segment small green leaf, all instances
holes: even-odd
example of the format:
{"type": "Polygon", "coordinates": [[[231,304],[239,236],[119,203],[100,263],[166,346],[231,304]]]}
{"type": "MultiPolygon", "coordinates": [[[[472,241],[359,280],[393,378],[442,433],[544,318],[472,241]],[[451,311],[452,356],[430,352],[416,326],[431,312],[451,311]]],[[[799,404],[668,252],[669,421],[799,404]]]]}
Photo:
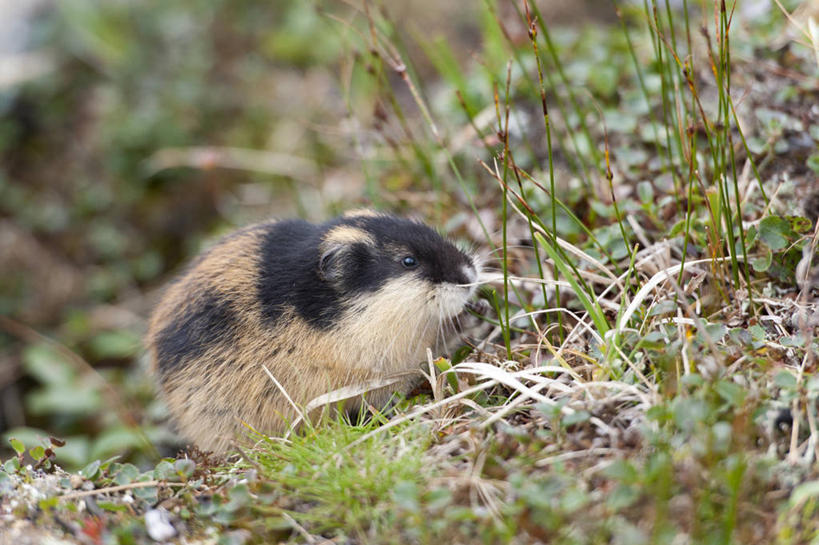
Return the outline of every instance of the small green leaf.
{"type": "Polygon", "coordinates": [[[248,486],[245,484],[238,484],[228,491],[229,502],[222,506],[223,510],[231,513],[249,505],[253,499],[250,493],[248,486]]]}
{"type": "Polygon", "coordinates": [[[637,192],[640,199],[643,204],[649,204],[653,202],[654,198],[654,193],[652,185],[649,182],[644,181],[637,183],[637,192]]]}
{"type": "Polygon", "coordinates": [[[637,344],[635,348],[643,348],[648,350],[663,351],[667,350],[667,341],[662,332],[657,331],[653,331],[644,336],[637,344]]]}
{"type": "Polygon", "coordinates": [[[129,510],[129,506],[125,504],[118,504],[114,502],[102,501],[97,501],[97,506],[102,509],[111,512],[126,512],[129,510]]]}
{"type": "Polygon", "coordinates": [[[163,460],[157,464],[154,470],[154,479],[159,480],[173,480],[176,474],[174,467],[168,460],[163,460]]]}
{"type": "Polygon", "coordinates": [[[705,329],[707,333],[711,340],[715,342],[719,342],[727,333],[727,328],[724,324],[716,323],[710,323],[705,325],[705,329]]]}
{"type": "Polygon", "coordinates": [[[65,357],[56,350],[50,344],[41,343],[28,346],[23,352],[22,357],[24,367],[27,372],[41,383],[57,385],[70,383],[75,373],[70,364],[66,362],[65,357]]]}
{"type": "Polygon", "coordinates": [[[795,376],[791,373],[787,371],[780,371],[775,375],[774,380],[774,384],[781,388],[788,389],[795,389],[797,384],[797,380],[795,376]]]}
{"type": "Polygon", "coordinates": [[[140,473],[137,467],[132,464],[127,463],[121,465],[114,470],[114,481],[119,485],[124,485],[132,483],[139,477],[140,473]]]}
{"type": "Polygon", "coordinates": [[[671,414],[667,407],[663,405],[656,405],[649,408],[646,412],[646,416],[649,420],[659,422],[665,422],[670,419],[671,414]]]}
{"type": "Polygon", "coordinates": [[[648,315],[649,316],[657,316],[670,313],[675,312],[678,307],[677,302],[672,300],[665,300],[661,301],[652,307],[648,315]]]}
{"type": "Polygon", "coordinates": [[[806,161],[806,165],[817,175],[819,175],[819,153],[813,153],[806,161]]]}
{"type": "Polygon", "coordinates": [[[45,453],[44,447],[40,446],[35,446],[28,451],[32,459],[36,460],[40,460],[44,457],[45,453]]]}
{"type": "Polygon", "coordinates": [[[763,272],[767,271],[770,267],[772,263],[773,256],[773,252],[769,248],[765,248],[762,255],[752,260],[751,264],[754,270],[758,272],[763,272]]]}
{"type": "Polygon", "coordinates": [[[95,478],[99,470],[101,464],[100,460],[95,460],[80,470],[79,474],[88,479],[91,480],[95,478]]]}
{"type": "Polygon", "coordinates": [[[132,494],[133,492],[134,497],[147,502],[155,502],[157,499],[158,489],[154,486],[149,487],[144,487],[134,488],[132,494]]]}
{"type": "Polygon", "coordinates": [[[59,496],[53,496],[48,498],[43,499],[38,502],[38,507],[43,511],[48,512],[59,504],[59,496]]]}
{"type": "Polygon", "coordinates": [[[104,471],[121,457],[120,455],[115,455],[103,461],[100,467],[101,470],[104,471]]]}
{"type": "Polygon", "coordinates": [[[196,464],[193,460],[187,459],[178,459],[174,464],[174,468],[177,474],[182,480],[186,480],[190,478],[193,474],[196,468],[196,464]]]}
{"type": "Polygon", "coordinates": [[[696,388],[704,384],[704,379],[700,374],[696,373],[690,373],[683,376],[681,380],[682,384],[694,388],[696,388]]]}
{"type": "Polygon", "coordinates": [[[564,416],[562,420],[562,425],[566,427],[585,422],[589,420],[591,416],[588,412],[583,410],[579,410],[571,414],[564,416]]]}
{"type": "Polygon", "coordinates": [[[747,392],[738,385],[736,383],[724,380],[719,380],[715,385],[715,390],[722,398],[735,407],[740,407],[743,403],[746,396],[747,392]]]}
{"type": "Polygon", "coordinates": [[[121,359],[128,358],[134,355],[139,349],[140,344],[139,337],[130,331],[124,330],[102,332],[92,338],[90,348],[95,357],[99,359],[121,359]]]}
{"type": "Polygon", "coordinates": [[[760,341],[764,342],[766,338],[766,333],[764,329],[760,326],[758,324],[754,324],[748,328],[748,332],[749,331],[754,341],[760,341]]]}
{"type": "Polygon", "coordinates": [[[618,459],[603,470],[603,474],[607,477],[627,484],[633,484],[638,482],[639,478],[639,473],[631,462],[623,459],[618,459]]]}
{"type": "Polygon", "coordinates": [[[780,338],[780,344],[787,347],[803,347],[805,344],[804,337],[800,334],[796,334],[780,338]]]}
{"type": "Polygon", "coordinates": [[[682,232],[686,225],[685,219],[681,219],[671,226],[668,236],[670,238],[676,237],[680,233],[682,232]]]}
{"type": "Polygon", "coordinates": [[[15,438],[10,438],[9,441],[11,446],[18,455],[22,455],[25,451],[25,447],[23,443],[19,440],[15,438]]]}
{"type": "Polygon", "coordinates": [[[639,497],[639,492],[637,488],[626,484],[621,484],[616,486],[606,499],[606,505],[611,509],[615,511],[626,508],[635,502],[639,497]]]}
{"type": "Polygon", "coordinates": [[[796,487],[792,493],[789,502],[792,507],[801,504],[807,499],[819,497],[819,480],[803,483],[796,487]]]}
{"type": "Polygon", "coordinates": [[[757,238],[758,234],[757,229],[755,225],[750,225],[745,232],[746,243],[750,248],[754,244],[757,238]]]}
{"type": "Polygon", "coordinates": [[[787,216],[787,218],[790,222],[791,228],[794,233],[805,234],[811,234],[813,229],[812,223],[810,219],[800,216],[787,216]]]}
{"type": "Polygon", "coordinates": [[[688,431],[693,429],[699,423],[705,420],[708,414],[708,408],[702,400],[690,398],[681,398],[677,397],[672,402],[672,408],[674,420],[676,424],[680,429],[688,431]]]}
{"type": "Polygon", "coordinates": [[[788,244],[789,237],[793,234],[790,228],[790,224],[784,219],[778,216],[771,215],[762,219],[759,225],[759,238],[770,248],[775,251],[784,249],[788,244]]]}
{"type": "Polygon", "coordinates": [[[446,379],[448,383],[455,393],[459,391],[457,378],[454,372],[446,372],[452,370],[452,365],[450,361],[445,358],[441,357],[434,361],[435,366],[436,366],[440,373],[446,373],[446,379]]]}
{"type": "Polygon", "coordinates": [[[3,468],[6,473],[11,474],[16,473],[20,468],[20,462],[18,458],[15,457],[8,460],[3,464],[3,468]]]}
{"type": "Polygon", "coordinates": [[[403,480],[403,481],[397,482],[393,488],[393,496],[397,504],[404,509],[411,511],[418,511],[418,487],[415,482],[403,480]]]}

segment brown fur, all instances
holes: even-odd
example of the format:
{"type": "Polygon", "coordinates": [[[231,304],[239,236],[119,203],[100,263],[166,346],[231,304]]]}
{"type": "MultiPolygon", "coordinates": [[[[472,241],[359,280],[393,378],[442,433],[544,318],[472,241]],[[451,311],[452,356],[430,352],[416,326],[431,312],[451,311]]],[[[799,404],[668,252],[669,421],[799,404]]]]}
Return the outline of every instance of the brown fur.
{"type": "MultiPolygon", "coordinates": [[[[327,392],[367,381],[418,370],[428,347],[438,351],[443,345],[447,330],[451,331],[451,309],[458,310],[462,294],[454,294],[444,286],[432,287],[427,283],[402,277],[388,281],[378,290],[351,302],[356,311],[348,313],[336,327],[326,331],[312,328],[292,311],[285,312],[273,328],[264,324],[256,290],[259,248],[262,241],[260,228],[251,227],[236,233],[214,246],[170,287],[152,316],[147,341],[154,373],[159,376],[165,399],[183,435],[203,448],[221,452],[248,426],[270,434],[281,433],[296,416],[295,411],[264,371],[263,365],[268,368],[296,404],[302,407],[327,392]],[[212,344],[194,359],[180,363],[162,376],[157,367],[157,335],[177,318],[192,312],[205,293],[218,295],[220,302],[228,305],[238,320],[229,345],[212,344]]],[[[353,226],[338,226],[327,232],[321,246],[356,242],[373,243],[368,233],[353,226]]],[[[404,377],[397,386],[386,387],[367,393],[366,400],[376,406],[383,406],[393,391],[407,391],[415,380],[404,377]]]]}

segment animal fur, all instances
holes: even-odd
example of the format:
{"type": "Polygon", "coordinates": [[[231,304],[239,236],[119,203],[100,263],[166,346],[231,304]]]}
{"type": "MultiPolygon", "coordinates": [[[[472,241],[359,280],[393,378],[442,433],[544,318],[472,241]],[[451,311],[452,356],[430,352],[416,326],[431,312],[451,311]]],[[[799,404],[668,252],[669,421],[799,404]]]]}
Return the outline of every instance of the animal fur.
{"type": "MultiPolygon", "coordinates": [[[[265,364],[295,403],[301,406],[330,391],[419,369],[428,347],[439,351],[454,328],[453,323],[473,292],[478,273],[476,259],[453,246],[424,224],[364,210],[316,226],[299,220],[259,223],[228,236],[198,258],[168,289],[152,316],[147,339],[152,365],[171,413],[183,435],[205,449],[221,452],[248,426],[265,433],[278,434],[297,416],[293,408],[263,370],[265,364]],[[419,265],[408,268],[404,262],[408,256],[416,259],[419,265]]],[[[408,392],[415,380],[406,377],[396,385],[369,392],[365,399],[374,406],[383,405],[394,391],[408,392]]]]}

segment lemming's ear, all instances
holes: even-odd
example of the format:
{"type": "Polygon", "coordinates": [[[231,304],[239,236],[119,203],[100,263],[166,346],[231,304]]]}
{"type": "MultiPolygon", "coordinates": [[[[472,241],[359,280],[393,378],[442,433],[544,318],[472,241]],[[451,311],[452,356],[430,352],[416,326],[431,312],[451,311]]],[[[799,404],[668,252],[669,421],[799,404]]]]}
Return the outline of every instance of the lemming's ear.
{"type": "Polygon", "coordinates": [[[318,274],[321,279],[331,283],[335,283],[343,277],[344,258],[348,245],[340,242],[328,242],[322,246],[318,264],[318,274]]]}
{"type": "Polygon", "coordinates": [[[343,278],[345,269],[356,254],[356,248],[373,243],[371,236],[365,231],[357,227],[349,225],[339,225],[328,231],[324,237],[319,247],[318,275],[321,279],[333,283],[338,282],[343,278]]]}

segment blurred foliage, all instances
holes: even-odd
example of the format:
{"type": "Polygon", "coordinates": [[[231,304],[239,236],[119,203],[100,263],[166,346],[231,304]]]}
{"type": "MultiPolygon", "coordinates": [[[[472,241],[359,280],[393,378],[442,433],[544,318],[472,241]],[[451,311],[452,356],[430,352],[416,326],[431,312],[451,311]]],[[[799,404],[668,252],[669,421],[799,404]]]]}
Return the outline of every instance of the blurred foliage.
{"type": "MultiPolygon", "coordinates": [[[[0,89],[0,311],[7,318],[0,329],[0,430],[11,428],[17,437],[53,434],[72,438],[60,454],[60,463],[75,467],[86,459],[131,451],[151,455],[150,440],[165,446],[173,441],[157,425],[165,417],[141,365],[132,365],[142,354],[140,339],[156,288],[213,233],[275,213],[325,217],[330,201],[300,202],[301,186],[320,188],[323,171],[358,162],[354,151],[330,129],[356,104],[344,98],[333,71],[347,50],[342,46],[348,29],[334,19],[350,11],[344,4],[207,0],[116,2],[69,0],[45,6],[32,21],[28,49],[47,54],[51,70],[23,84],[0,89]],[[276,164],[266,169],[224,168],[218,149],[270,150],[310,159],[301,171],[276,164]],[[193,146],[207,146],[215,152],[201,160],[193,146]],[[117,392],[118,400],[102,395],[106,382],[117,392]],[[56,346],[36,332],[46,332],[61,343],[56,346]],[[313,178],[299,180],[300,171],[313,178]]],[[[360,198],[354,191],[340,191],[337,199],[360,198]]],[[[366,83],[357,83],[356,92],[366,97],[366,83]]]]}
{"type": "MultiPolygon", "coordinates": [[[[385,71],[371,53],[366,18],[354,6],[341,2],[186,0],[176,2],[63,0],[43,3],[31,19],[26,49],[46,59],[36,77],[0,89],[0,430],[32,444],[51,434],[70,439],[59,451],[58,463],[73,469],[90,459],[116,453],[143,465],[158,458],[152,443],[167,455],[176,451],[178,441],[164,425],[168,417],[152,386],[141,341],[148,316],[161,287],[204,243],[233,228],[274,215],[321,219],[350,206],[368,204],[425,214],[454,197],[414,192],[440,186],[441,167],[431,164],[428,149],[413,149],[412,138],[424,130],[408,90],[394,72],[385,71]]],[[[466,44],[477,35],[466,8],[416,0],[403,6],[388,6],[412,28],[454,36],[466,44]]],[[[417,73],[432,75],[436,69],[417,45],[405,45],[417,73]]],[[[398,42],[408,39],[380,17],[378,30],[398,42]]],[[[465,46],[446,57],[457,66],[470,52],[465,46]]],[[[0,454],[9,454],[8,441],[1,441],[0,454]]]]}

